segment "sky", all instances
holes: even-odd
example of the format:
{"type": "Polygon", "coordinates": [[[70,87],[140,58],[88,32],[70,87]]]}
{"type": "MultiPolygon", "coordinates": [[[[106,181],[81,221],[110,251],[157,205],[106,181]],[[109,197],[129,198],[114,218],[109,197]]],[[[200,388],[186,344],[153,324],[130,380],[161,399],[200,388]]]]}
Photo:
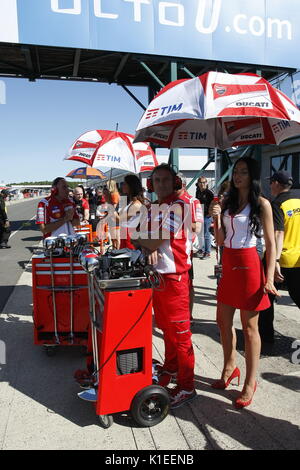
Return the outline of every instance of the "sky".
{"type": "MultiPolygon", "coordinates": [[[[133,134],[143,113],[143,109],[119,86],[92,82],[78,82],[59,80],[38,80],[34,82],[19,78],[1,78],[0,83],[0,160],[1,164],[0,179],[0,185],[29,181],[51,181],[58,176],[65,176],[71,170],[85,165],[75,161],[63,160],[66,152],[80,135],[87,131],[95,129],[115,130],[117,122],[119,131],[133,134]]],[[[146,107],[148,103],[148,91],[146,87],[127,87],[146,107]]],[[[204,151],[199,149],[187,150],[179,151],[184,155],[202,155],[204,151]]],[[[157,155],[169,155],[169,149],[157,149],[157,155]]]]}
{"type": "MultiPolygon", "coordinates": [[[[2,94],[0,98],[0,159],[1,165],[0,184],[14,182],[52,180],[58,176],[64,176],[71,170],[81,166],[77,161],[63,161],[65,153],[75,140],[86,131],[94,129],[105,129],[114,130],[117,122],[121,131],[134,134],[138,122],[143,113],[143,109],[119,86],[98,83],[46,80],[38,80],[34,82],[19,78],[0,79],[0,90],[2,94]]],[[[129,88],[141,102],[147,106],[147,89],[143,87],[134,88],[129,88]]]]}

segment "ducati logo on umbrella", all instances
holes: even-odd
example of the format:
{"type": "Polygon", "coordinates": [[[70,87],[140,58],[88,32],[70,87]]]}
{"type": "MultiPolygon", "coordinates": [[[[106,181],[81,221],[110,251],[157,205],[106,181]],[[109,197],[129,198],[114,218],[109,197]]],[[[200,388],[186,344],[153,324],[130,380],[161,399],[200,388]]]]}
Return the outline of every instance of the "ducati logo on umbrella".
{"type": "Polygon", "coordinates": [[[227,90],[227,88],[223,86],[219,85],[215,85],[215,90],[217,94],[221,96],[225,94],[227,90]]]}
{"type": "Polygon", "coordinates": [[[85,143],[79,141],[77,142],[76,143],[74,147],[75,148],[79,148],[83,146],[84,144],[85,143]]]}

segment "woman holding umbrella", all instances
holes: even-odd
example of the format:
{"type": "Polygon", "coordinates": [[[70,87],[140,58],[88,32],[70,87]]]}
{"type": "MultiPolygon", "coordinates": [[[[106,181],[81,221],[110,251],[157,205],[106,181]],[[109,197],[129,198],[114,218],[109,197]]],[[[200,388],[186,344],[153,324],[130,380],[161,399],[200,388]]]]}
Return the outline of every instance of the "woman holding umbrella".
{"type": "Polygon", "coordinates": [[[268,293],[279,295],[273,284],[276,253],[271,204],[261,196],[260,180],[260,173],[257,161],[250,158],[240,158],[233,167],[233,174],[228,195],[221,207],[218,202],[213,202],[211,206],[211,213],[214,219],[215,236],[218,246],[224,245],[222,263],[222,276],[218,289],[217,323],[220,329],[224,358],[224,365],[221,379],[212,384],[212,388],[225,389],[235,377],[240,381],[240,371],[236,365],[236,335],[233,326],[233,319],[236,308],[240,309],[245,343],[246,375],[243,389],[240,396],[235,402],[236,408],[242,408],[250,405],[257,386],[256,377],[260,353],[261,343],[258,328],[258,322],[259,312],[269,305],[268,293]],[[266,250],[267,267],[265,279],[262,263],[256,250],[256,241],[260,234],[263,227],[266,250]]]}
{"type": "MultiPolygon", "coordinates": [[[[120,210],[119,215],[120,226],[122,231],[120,244],[120,248],[126,248],[135,249],[135,248],[130,241],[130,221],[135,218],[140,214],[141,208],[144,204],[143,188],[141,183],[138,177],[134,175],[126,175],[122,188],[123,194],[127,196],[128,203],[125,207],[120,210]],[[123,229],[125,229],[123,234],[123,229]]],[[[134,225],[136,226],[136,222],[134,225]]]]}
{"type": "Polygon", "coordinates": [[[118,250],[120,247],[120,229],[118,220],[119,220],[118,212],[118,208],[120,197],[118,189],[117,184],[114,179],[113,181],[111,178],[105,187],[104,185],[103,194],[106,203],[113,207],[115,211],[113,217],[108,217],[109,232],[111,240],[112,245],[115,250],[118,250]]]}

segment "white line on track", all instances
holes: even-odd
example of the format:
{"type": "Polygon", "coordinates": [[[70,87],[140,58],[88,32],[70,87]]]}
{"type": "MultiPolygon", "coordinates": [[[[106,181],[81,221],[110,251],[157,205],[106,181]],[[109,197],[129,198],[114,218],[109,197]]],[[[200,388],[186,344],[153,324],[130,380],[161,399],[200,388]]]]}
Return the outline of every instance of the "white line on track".
{"type": "MultiPolygon", "coordinates": [[[[20,228],[17,230],[11,233],[10,237],[8,238],[10,239],[19,231],[23,228],[24,224],[22,224],[20,228]]],[[[35,214],[32,218],[27,221],[28,222],[34,219],[35,219],[36,215],[35,214]]]]}

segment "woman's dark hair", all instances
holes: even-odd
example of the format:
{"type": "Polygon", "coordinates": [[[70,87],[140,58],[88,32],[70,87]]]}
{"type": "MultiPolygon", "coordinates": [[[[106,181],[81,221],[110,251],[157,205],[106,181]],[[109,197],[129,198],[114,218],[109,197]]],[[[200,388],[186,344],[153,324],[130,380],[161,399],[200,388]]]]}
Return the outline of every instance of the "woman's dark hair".
{"type": "MultiPolygon", "coordinates": [[[[250,184],[248,200],[250,204],[250,209],[249,222],[251,233],[254,233],[255,237],[261,238],[260,232],[261,224],[260,215],[261,211],[259,199],[262,194],[260,183],[260,166],[258,162],[252,158],[248,157],[242,157],[235,162],[233,169],[233,174],[236,166],[239,162],[244,162],[246,163],[250,178],[250,184]]],[[[228,209],[230,215],[236,214],[238,210],[239,206],[238,189],[234,186],[233,179],[231,177],[229,191],[224,203],[222,212],[224,212],[228,209]]]]}
{"type": "Polygon", "coordinates": [[[57,185],[60,181],[66,179],[63,177],[58,177],[54,179],[52,183],[52,187],[56,187],[57,185]]]}
{"type": "Polygon", "coordinates": [[[143,188],[141,182],[137,176],[133,175],[126,175],[124,179],[127,184],[129,188],[129,198],[132,200],[134,197],[142,203],[144,203],[143,188]]]}

